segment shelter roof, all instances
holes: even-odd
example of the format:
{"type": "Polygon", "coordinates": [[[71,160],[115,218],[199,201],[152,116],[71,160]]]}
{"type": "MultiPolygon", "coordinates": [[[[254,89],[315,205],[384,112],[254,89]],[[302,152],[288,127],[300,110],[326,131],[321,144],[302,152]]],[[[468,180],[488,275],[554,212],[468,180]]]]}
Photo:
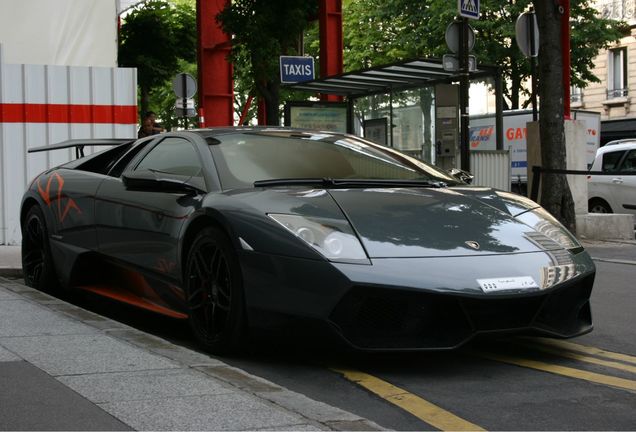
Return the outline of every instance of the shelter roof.
{"type": "MultiPolygon", "coordinates": [[[[286,86],[296,90],[311,91],[324,94],[331,94],[352,97],[357,97],[375,94],[392,92],[428,86],[438,83],[452,81],[459,78],[458,72],[445,71],[441,59],[415,59],[346,73],[294,84],[286,86]]],[[[494,76],[499,68],[495,66],[478,65],[477,70],[470,73],[471,78],[494,76]]]]}

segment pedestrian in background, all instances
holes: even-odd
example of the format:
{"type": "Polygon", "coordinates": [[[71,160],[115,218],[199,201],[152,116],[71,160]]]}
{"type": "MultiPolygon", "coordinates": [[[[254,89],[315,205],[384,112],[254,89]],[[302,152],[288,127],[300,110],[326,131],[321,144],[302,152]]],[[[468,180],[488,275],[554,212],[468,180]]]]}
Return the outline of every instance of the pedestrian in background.
{"type": "Polygon", "coordinates": [[[156,114],[152,111],[148,111],[146,114],[145,118],[150,118],[152,122],[154,133],[160,133],[165,132],[165,130],[161,124],[157,122],[156,121],[156,114]]]}
{"type": "Polygon", "coordinates": [[[141,138],[153,135],[158,133],[153,126],[153,122],[151,117],[146,116],[142,121],[142,123],[140,128],[138,132],[138,138],[141,138]]]}

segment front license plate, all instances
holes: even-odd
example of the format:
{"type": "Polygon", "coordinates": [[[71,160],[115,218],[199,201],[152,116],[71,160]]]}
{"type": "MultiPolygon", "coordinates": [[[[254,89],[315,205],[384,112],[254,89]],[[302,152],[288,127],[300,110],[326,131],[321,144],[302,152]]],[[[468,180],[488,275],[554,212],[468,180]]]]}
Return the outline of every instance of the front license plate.
{"type": "Polygon", "coordinates": [[[539,287],[532,277],[527,276],[525,277],[507,277],[499,278],[477,279],[477,281],[484,292],[492,292],[508,290],[523,289],[538,289],[539,287]]]}

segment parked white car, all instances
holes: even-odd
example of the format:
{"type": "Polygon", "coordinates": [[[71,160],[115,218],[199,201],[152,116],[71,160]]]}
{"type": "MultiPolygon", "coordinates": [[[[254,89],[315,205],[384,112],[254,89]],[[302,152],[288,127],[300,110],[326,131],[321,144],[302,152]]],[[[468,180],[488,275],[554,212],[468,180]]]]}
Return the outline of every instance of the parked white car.
{"type": "Polygon", "coordinates": [[[622,175],[631,172],[636,173],[636,140],[622,140],[618,142],[611,142],[598,149],[590,171],[599,171],[617,174],[613,175],[588,175],[588,205],[590,213],[617,213],[636,214],[636,175],[622,175]]]}

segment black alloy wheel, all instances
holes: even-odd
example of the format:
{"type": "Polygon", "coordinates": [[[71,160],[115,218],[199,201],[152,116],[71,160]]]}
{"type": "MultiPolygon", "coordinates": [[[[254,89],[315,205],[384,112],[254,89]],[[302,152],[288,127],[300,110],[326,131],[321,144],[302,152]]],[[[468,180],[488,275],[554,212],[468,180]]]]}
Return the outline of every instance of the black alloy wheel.
{"type": "Polygon", "coordinates": [[[52,258],[44,216],[40,207],[36,205],[30,208],[22,225],[22,265],[25,283],[29,286],[44,291],[56,291],[59,287],[59,282],[56,275],[52,258]]]}
{"type": "Polygon", "coordinates": [[[186,291],[190,324],[197,339],[206,350],[215,354],[232,354],[240,350],[244,333],[244,311],[242,282],[239,261],[227,236],[217,228],[207,227],[197,234],[188,254],[185,274],[186,291]]]}

